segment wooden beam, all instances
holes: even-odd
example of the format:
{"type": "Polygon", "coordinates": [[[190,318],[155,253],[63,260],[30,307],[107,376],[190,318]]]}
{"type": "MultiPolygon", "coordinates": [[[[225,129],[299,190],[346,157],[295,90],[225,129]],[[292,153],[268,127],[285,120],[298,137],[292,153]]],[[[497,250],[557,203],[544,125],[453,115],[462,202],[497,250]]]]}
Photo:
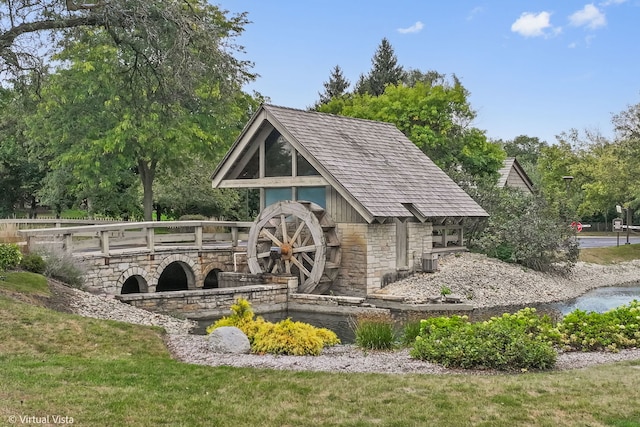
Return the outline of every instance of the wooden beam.
{"type": "Polygon", "coordinates": [[[223,180],[219,183],[219,188],[266,188],[289,187],[308,187],[325,186],[329,184],[326,179],[320,176],[307,176],[303,177],[269,177],[257,179],[245,179],[223,180]]]}

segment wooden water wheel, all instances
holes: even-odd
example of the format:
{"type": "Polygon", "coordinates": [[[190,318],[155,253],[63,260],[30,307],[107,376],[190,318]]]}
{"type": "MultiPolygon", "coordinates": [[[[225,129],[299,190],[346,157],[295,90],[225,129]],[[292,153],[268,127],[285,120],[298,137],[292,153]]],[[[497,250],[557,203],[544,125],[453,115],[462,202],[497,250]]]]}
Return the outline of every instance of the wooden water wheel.
{"type": "Polygon", "coordinates": [[[340,247],[335,224],[323,208],[314,203],[301,201],[282,201],[269,206],[262,211],[250,229],[247,249],[248,263],[251,273],[256,274],[264,273],[296,275],[299,279],[299,293],[320,293],[327,292],[333,281],[337,277],[340,260],[340,247]]]}

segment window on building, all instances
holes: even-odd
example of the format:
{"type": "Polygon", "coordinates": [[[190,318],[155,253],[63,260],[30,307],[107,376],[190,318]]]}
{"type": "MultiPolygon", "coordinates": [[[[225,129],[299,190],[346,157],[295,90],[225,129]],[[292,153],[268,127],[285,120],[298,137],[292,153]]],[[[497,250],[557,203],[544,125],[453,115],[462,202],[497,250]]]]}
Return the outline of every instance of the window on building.
{"type": "Polygon", "coordinates": [[[292,147],[278,131],[274,129],[265,140],[265,160],[264,164],[266,177],[292,176],[292,147]]]}
{"type": "Polygon", "coordinates": [[[284,200],[293,200],[292,187],[287,187],[285,188],[266,188],[264,192],[265,196],[265,207],[284,200]]]}
{"type": "Polygon", "coordinates": [[[297,200],[305,201],[309,201],[319,205],[324,208],[326,208],[326,187],[297,187],[297,200]]]}
{"type": "Polygon", "coordinates": [[[297,167],[296,176],[317,176],[321,174],[298,152],[296,152],[297,163],[297,167]]]}

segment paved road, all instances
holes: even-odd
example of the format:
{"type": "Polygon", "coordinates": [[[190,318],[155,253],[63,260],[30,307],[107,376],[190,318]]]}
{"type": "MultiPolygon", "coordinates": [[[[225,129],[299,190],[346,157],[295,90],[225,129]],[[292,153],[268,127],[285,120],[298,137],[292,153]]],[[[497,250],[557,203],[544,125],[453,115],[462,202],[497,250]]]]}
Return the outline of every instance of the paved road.
{"type": "MultiPolygon", "coordinates": [[[[617,246],[617,237],[610,237],[594,236],[584,237],[578,236],[579,244],[579,248],[591,248],[602,247],[617,246]]],[[[632,244],[640,244],[640,237],[631,235],[629,241],[632,244]]],[[[626,244],[626,234],[622,233],[621,232],[619,241],[620,245],[626,244]]]]}

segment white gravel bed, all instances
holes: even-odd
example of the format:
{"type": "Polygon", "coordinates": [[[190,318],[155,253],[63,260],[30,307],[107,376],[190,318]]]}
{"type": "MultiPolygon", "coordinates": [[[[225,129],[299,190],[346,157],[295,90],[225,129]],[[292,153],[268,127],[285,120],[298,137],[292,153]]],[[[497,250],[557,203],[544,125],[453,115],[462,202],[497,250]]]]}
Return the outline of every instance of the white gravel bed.
{"type": "MultiPolygon", "coordinates": [[[[393,351],[364,351],[352,345],[340,345],[327,348],[318,356],[290,356],[243,354],[245,355],[212,353],[207,346],[207,337],[195,335],[170,335],[167,340],[169,349],[177,359],[187,363],[210,366],[226,366],[284,370],[356,373],[421,374],[496,374],[496,371],[467,370],[448,369],[436,364],[410,358],[408,349],[393,351]]],[[[629,360],[640,360],[640,349],[626,349],[618,353],[600,352],[583,352],[559,353],[555,369],[562,370],[580,368],[606,363],[629,360]]]]}
{"type": "MultiPolygon", "coordinates": [[[[439,259],[439,270],[435,273],[419,274],[387,286],[379,293],[404,296],[408,302],[424,302],[440,294],[441,286],[447,286],[465,302],[480,308],[485,307],[553,302],[573,298],[597,287],[637,283],[640,278],[640,261],[607,266],[578,263],[571,275],[564,277],[546,275],[488,258],[478,254],[465,253],[457,256],[452,255],[439,259]]],[[[389,352],[373,351],[363,351],[352,345],[340,345],[326,349],[318,356],[236,355],[213,353],[208,349],[206,336],[192,335],[187,332],[195,326],[195,322],[149,312],[120,302],[112,296],[92,294],[72,289],[73,297],[69,307],[73,312],[88,317],[117,320],[138,324],[164,327],[167,332],[167,345],[174,357],[184,362],[203,365],[334,372],[416,373],[427,374],[476,373],[487,371],[458,371],[444,368],[438,365],[411,359],[407,349],[389,352]]],[[[562,353],[558,355],[556,369],[572,369],[625,360],[640,360],[640,349],[631,349],[618,352],[562,353]]]]}
{"type": "Polygon", "coordinates": [[[592,289],[599,287],[630,284],[640,282],[640,260],[612,265],[598,265],[579,262],[568,276],[551,275],[533,271],[518,265],[506,263],[476,253],[462,253],[455,255],[448,255],[439,259],[438,271],[434,273],[421,273],[390,284],[376,293],[384,295],[403,296],[408,303],[423,303],[439,295],[443,286],[447,287],[464,302],[478,308],[509,305],[521,305],[561,301],[577,297],[592,289]]]}

